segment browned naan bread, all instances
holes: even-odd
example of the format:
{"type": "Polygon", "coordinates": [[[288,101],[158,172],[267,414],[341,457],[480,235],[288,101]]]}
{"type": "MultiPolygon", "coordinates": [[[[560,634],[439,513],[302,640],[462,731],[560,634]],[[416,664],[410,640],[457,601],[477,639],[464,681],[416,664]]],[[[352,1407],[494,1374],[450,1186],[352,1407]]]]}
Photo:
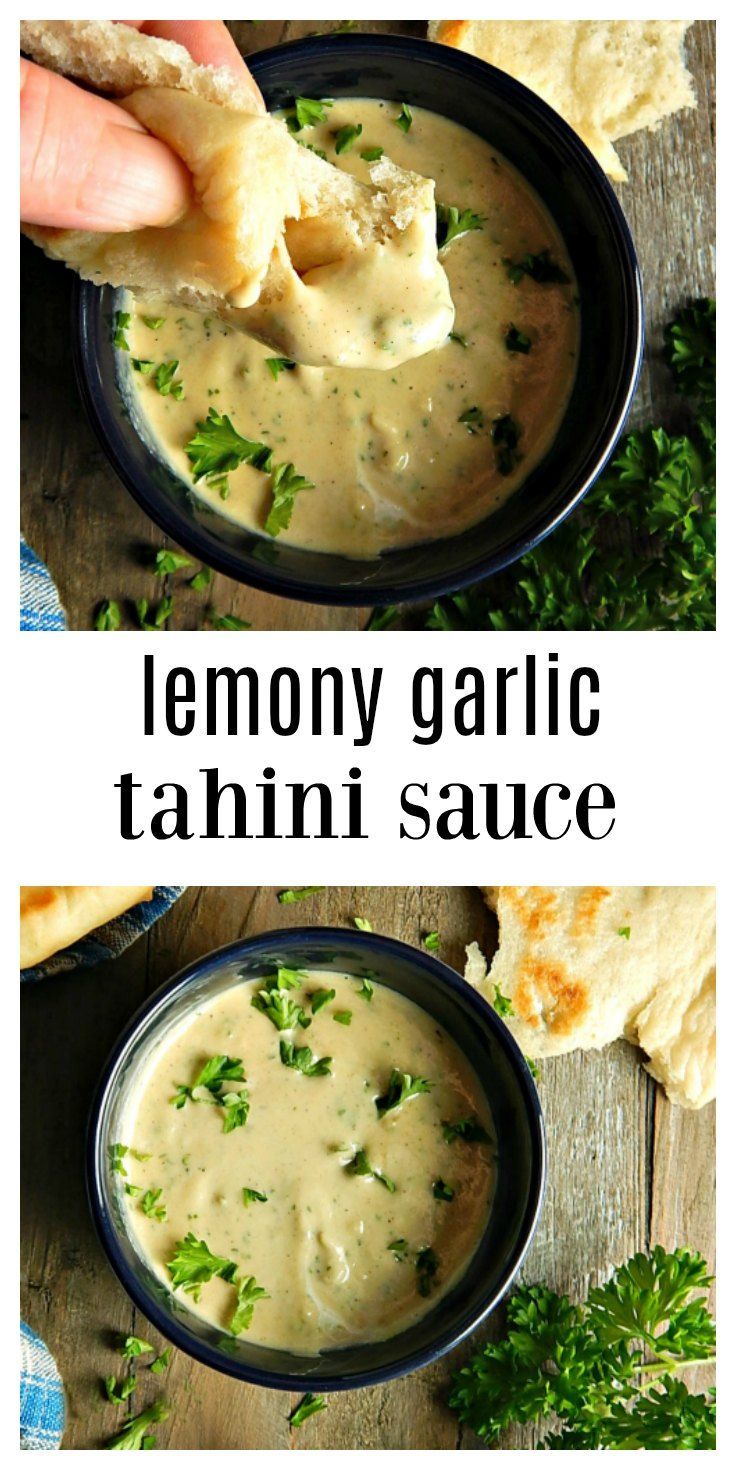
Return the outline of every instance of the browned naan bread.
{"type": "Polygon", "coordinates": [[[100,926],[118,917],[134,905],[152,897],[152,887],[73,887],[33,886],[20,888],[20,966],[24,968],[36,965],[100,926]]]}
{"type": "Polygon", "coordinates": [[[601,1048],[622,1035],[648,1053],[648,1069],[664,1086],[670,1099],[690,1108],[701,1107],[715,1096],[715,889],[704,887],[528,887],[498,887],[481,890],[499,920],[499,946],[489,969],[477,945],[469,946],[466,977],[492,1000],[497,986],[512,1003],[513,1013],[506,1021],[525,1054],[537,1059],[581,1048],[601,1048]]]}

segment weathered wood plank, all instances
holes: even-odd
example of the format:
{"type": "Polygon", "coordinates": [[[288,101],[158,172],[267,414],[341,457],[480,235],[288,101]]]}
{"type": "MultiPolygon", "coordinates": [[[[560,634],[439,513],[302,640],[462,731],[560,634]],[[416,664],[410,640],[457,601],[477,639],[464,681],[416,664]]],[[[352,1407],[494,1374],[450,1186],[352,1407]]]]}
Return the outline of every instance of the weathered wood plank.
{"type": "MultiPolygon", "coordinates": [[[[84,417],[73,381],[69,320],[70,276],[24,241],[22,253],[22,518],[25,537],[51,567],[73,628],[91,628],[96,605],[104,598],[156,600],[171,587],[153,578],[145,563],[164,540],[114,476],[84,417]]],[[[631,178],[617,190],[633,229],[643,268],[649,329],[647,359],[633,418],[638,422],[652,419],[677,425],[680,410],[661,356],[663,323],[684,300],[714,290],[715,186],[714,122],[715,22],[697,21],[688,34],[688,54],[698,90],[699,109],[678,114],[654,134],[639,133],[619,146],[631,178]]],[[[178,584],[172,628],[201,628],[208,604],[252,622],[254,628],[305,629],[358,629],[366,623],[364,610],[322,608],[271,597],[216,575],[206,597],[178,584]]],[[[245,54],[283,40],[335,28],[335,21],[237,21],[229,24],[245,54]]],[[[357,29],[423,34],[423,22],[357,22],[357,29]]]]}
{"type": "MultiPolygon", "coordinates": [[[[234,888],[190,889],[154,931],[115,962],[34,987],[23,994],[23,1312],[57,1354],[69,1394],[68,1448],[93,1448],[115,1431],[121,1416],[100,1399],[99,1378],[119,1365],[109,1345],[113,1331],[134,1331],[158,1342],[144,1318],[134,1311],[106,1264],[88,1218],[82,1183],[83,1124],[96,1076],[115,1035],[142,997],[203,952],[243,935],[308,923],[350,925],[357,914],[370,920],[375,929],[417,944],[428,930],[440,930],[442,958],[462,970],[465,943],[476,937],[489,955],[495,942],[495,925],[476,890],[464,888],[332,889],[294,906],[279,906],[274,889],[234,888]],[[38,1056],[44,1057],[44,1087],[38,1088],[38,1056]]],[[[692,1115],[669,1105],[643,1070],[633,1049],[622,1043],[602,1053],[580,1053],[544,1063],[540,1086],[550,1144],[550,1178],[542,1220],[524,1274],[580,1296],[634,1250],[688,1243],[714,1259],[714,1108],[692,1115]]],[[[159,1435],[159,1444],[174,1448],[478,1448],[445,1407],[449,1371],[467,1350],[421,1373],[379,1388],[332,1397],[327,1414],[316,1416],[294,1435],[285,1420],[297,1398],[238,1385],[175,1354],[167,1378],[151,1387],[143,1378],[147,1400],[163,1390],[175,1410],[159,1435]]],[[[509,1436],[509,1446],[532,1445],[532,1433],[509,1436]]]]}

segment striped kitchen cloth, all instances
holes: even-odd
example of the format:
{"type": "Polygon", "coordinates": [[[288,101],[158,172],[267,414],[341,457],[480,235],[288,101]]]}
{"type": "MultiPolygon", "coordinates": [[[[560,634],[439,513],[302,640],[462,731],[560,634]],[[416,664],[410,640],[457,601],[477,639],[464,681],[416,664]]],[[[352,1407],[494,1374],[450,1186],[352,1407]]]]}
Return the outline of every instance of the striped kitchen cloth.
{"type": "Polygon", "coordinates": [[[69,971],[78,967],[91,966],[118,955],[143,934],[168,911],[185,889],[181,887],[161,887],[154,887],[152,899],[138,904],[122,915],[37,965],[20,971],[22,981],[34,981],[69,971]]]}
{"type": "Polygon", "coordinates": [[[65,1406],[63,1384],[55,1360],[44,1343],[24,1322],[20,1323],[20,1450],[47,1450],[60,1448],[65,1422],[65,1406]]]}
{"type": "Polygon", "coordinates": [[[67,627],[66,615],[61,605],[56,587],[46,566],[21,537],[20,544],[20,631],[64,631],[67,627]]]}

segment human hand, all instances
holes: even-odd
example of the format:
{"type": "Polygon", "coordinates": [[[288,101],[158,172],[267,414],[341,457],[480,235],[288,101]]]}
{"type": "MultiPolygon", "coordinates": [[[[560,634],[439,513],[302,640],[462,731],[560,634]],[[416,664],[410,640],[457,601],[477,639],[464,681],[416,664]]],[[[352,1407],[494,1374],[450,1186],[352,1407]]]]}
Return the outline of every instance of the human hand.
{"type": "MultiPolygon", "coordinates": [[[[169,224],[182,214],[190,198],[191,182],[187,168],[166,144],[151,136],[126,110],[29,61],[21,60],[21,219],[26,223],[66,229],[119,232],[169,224]]],[[[255,105],[264,108],[261,96],[223,21],[124,21],[148,34],[181,43],[198,64],[229,68],[252,87],[255,105]]]]}

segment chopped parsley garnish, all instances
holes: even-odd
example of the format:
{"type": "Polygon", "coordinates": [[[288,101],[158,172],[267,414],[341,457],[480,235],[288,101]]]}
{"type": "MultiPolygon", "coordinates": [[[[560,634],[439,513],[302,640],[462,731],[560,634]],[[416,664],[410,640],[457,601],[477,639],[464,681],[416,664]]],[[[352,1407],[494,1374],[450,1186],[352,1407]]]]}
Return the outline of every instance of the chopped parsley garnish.
{"type": "Polygon", "coordinates": [[[297,1047],[294,1043],[280,1039],[280,1053],[281,1061],[285,1066],[297,1070],[308,1077],[331,1075],[331,1056],[314,1059],[311,1049],[307,1047],[297,1047]]]}
{"type": "Polygon", "coordinates": [[[238,433],[228,415],[222,414],[210,406],[206,421],[197,421],[195,434],[185,446],[185,453],[190,461],[194,480],[229,474],[245,462],[265,472],[270,471],[272,451],[269,446],[257,441],[250,441],[238,433]]]}
{"type": "Polygon", "coordinates": [[[484,219],[469,209],[460,210],[456,207],[438,203],[436,207],[437,223],[437,245],[439,250],[446,248],[450,243],[468,233],[483,229],[484,219]]]}
{"type": "Polygon", "coordinates": [[[99,605],[95,621],[95,631],[117,631],[121,627],[122,615],[120,604],[113,600],[105,600],[99,605]]]}
{"type": "Polygon", "coordinates": [[[324,890],[324,885],[316,886],[289,889],[281,891],[277,896],[277,901],[281,904],[290,904],[299,902],[316,894],[324,890]]]}
{"type": "Polygon", "coordinates": [[[352,1016],[352,1011],[348,1010],[343,1010],[339,1011],[335,1011],[333,1015],[333,1020],[342,1025],[347,1026],[351,1024],[352,1016]]]}
{"type": "Polygon", "coordinates": [[[335,998],[336,992],[334,989],[327,989],[321,988],[316,991],[309,997],[312,1012],[315,1016],[322,1007],[329,1003],[335,998]]]}
{"type": "Polygon", "coordinates": [[[106,1397],[111,1404],[118,1405],[124,1403],[134,1391],[137,1385],[137,1380],[135,1376],[129,1374],[118,1382],[116,1375],[112,1374],[103,1379],[106,1397]]]}
{"type": "Polygon", "coordinates": [[[251,1005],[270,1020],[279,1032],[293,1029],[306,1019],[302,1007],[292,1000],[286,991],[278,990],[261,990],[251,999],[251,1005]]]}
{"type": "Polygon", "coordinates": [[[363,130],[361,124],[353,125],[348,124],[337,130],[334,136],[334,140],[335,152],[339,155],[347,152],[351,150],[355,142],[361,135],[363,130]]]}
{"type": "Polygon", "coordinates": [[[264,528],[268,535],[275,537],[283,530],[287,529],[290,523],[297,494],[304,489],[314,488],[313,483],[296,472],[293,463],[284,463],[274,466],[271,477],[272,504],[264,528]]]}
{"type": "Polygon", "coordinates": [[[455,1196],[455,1189],[449,1185],[440,1177],[433,1182],[432,1191],[434,1198],[440,1201],[451,1202],[455,1196]]]}
{"type": "Polygon", "coordinates": [[[316,1395],[307,1392],[288,1417],[288,1422],[292,1428],[298,1428],[311,1416],[325,1409],[327,1405],[325,1398],[321,1395],[316,1395]]]}
{"type": "Polygon", "coordinates": [[[494,419],[491,434],[491,439],[496,449],[496,461],[499,472],[505,476],[511,474],[521,457],[517,452],[518,446],[522,431],[515,419],[509,414],[505,414],[494,419]]]}
{"type": "Polygon", "coordinates": [[[398,1261],[405,1261],[408,1250],[408,1241],[404,1238],[397,1238],[388,1243],[388,1249],[392,1252],[398,1261]]]}
{"type": "Polygon", "coordinates": [[[345,1166],[346,1172],[358,1176],[372,1178],[380,1183],[392,1194],[396,1192],[396,1184],[380,1170],[373,1167],[369,1160],[365,1149],[359,1148],[349,1163],[345,1166]]]}
{"type": "Polygon", "coordinates": [[[452,1144],[458,1139],[470,1143],[479,1143],[490,1144],[492,1140],[476,1116],[472,1115],[453,1123],[443,1120],[441,1125],[443,1137],[447,1143],[452,1144]]]}
{"type": "Polygon", "coordinates": [[[125,333],[129,328],[132,320],[131,314],[123,311],[116,311],[113,316],[113,345],[120,350],[131,351],[125,333]]]}
{"type": "Polygon", "coordinates": [[[125,1421],[121,1432],[108,1441],[107,1450],[131,1450],[152,1449],[156,1443],[154,1437],[146,1433],[151,1425],[161,1423],[169,1417],[170,1411],[163,1401],[158,1401],[136,1416],[125,1421]]]}
{"type": "Polygon", "coordinates": [[[624,939],[629,940],[631,935],[631,930],[630,926],[625,926],[618,929],[617,933],[619,937],[623,937],[624,939]]]}
{"type": "Polygon", "coordinates": [[[430,1294],[439,1268],[439,1261],[433,1249],[427,1247],[419,1251],[416,1257],[415,1266],[417,1277],[417,1287],[420,1295],[426,1297],[430,1294]]]}
{"type": "Polygon", "coordinates": [[[353,921],[356,928],[361,931],[366,932],[373,932],[371,922],[360,916],[355,916],[353,921]]]}
{"type": "Polygon", "coordinates": [[[581,1306],[542,1285],[516,1287],[506,1304],[507,1332],[500,1341],[486,1344],[454,1375],[449,1407],[488,1445],[511,1425],[527,1425],[540,1419],[557,1421],[537,1449],[604,1450],[715,1449],[715,1391],[693,1395],[675,1373],[691,1364],[713,1361],[715,1353],[715,1324],[708,1311],[705,1293],[711,1282],[703,1256],[681,1249],[668,1253],[659,1245],[648,1255],[637,1253],[603,1286],[591,1290],[581,1306]]]}
{"type": "Polygon", "coordinates": [[[153,380],[158,392],[163,396],[170,396],[179,401],[183,398],[184,386],[181,379],[176,379],[176,374],[179,368],[179,361],[175,359],[161,364],[156,371],[153,380]]]}
{"type": "Polygon", "coordinates": [[[222,1092],[224,1082],[245,1081],[242,1061],[218,1053],[207,1061],[191,1085],[180,1084],[170,1103],[179,1110],[190,1100],[195,1102],[206,1101],[220,1106],[224,1109],[223,1132],[229,1133],[246,1124],[249,1112],[249,1095],[246,1087],[238,1091],[222,1092]],[[198,1091],[210,1094],[204,1098],[195,1096],[198,1091]]]}
{"type": "Polygon", "coordinates": [[[124,1186],[125,1194],[131,1197],[137,1197],[144,1193],[142,1186],[136,1186],[128,1181],[124,1186]]]}
{"type": "Polygon", "coordinates": [[[161,599],[157,608],[152,609],[147,598],[136,599],[134,606],[140,629],[144,631],[158,631],[163,627],[172,615],[174,607],[173,597],[169,595],[161,599]]]}
{"type": "Polygon", "coordinates": [[[165,1372],[169,1365],[173,1347],[169,1346],[149,1364],[150,1371],[159,1376],[165,1372]]]}
{"type": "Polygon", "coordinates": [[[570,278],[554,260],[548,248],[536,254],[528,253],[515,262],[505,257],[503,261],[509,279],[516,285],[526,276],[539,284],[570,284],[570,278]]]}
{"type": "Polygon", "coordinates": [[[379,1118],[383,1118],[387,1112],[399,1107],[413,1097],[430,1092],[433,1084],[425,1079],[402,1073],[397,1069],[393,1069],[386,1092],[374,1100],[379,1118]]]}
{"type": "Polygon", "coordinates": [[[217,613],[214,609],[210,609],[208,615],[211,626],[215,629],[229,631],[246,631],[252,629],[252,623],[242,619],[231,613],[221,614],[217,613]]]}
{"type": "Polygon", "coordinates": [[[281,357],[270,357],[265,360],[268,368],[274,380],[278,380],[280,374],[284,371],[291,371],[296,369],[296,362],[287,358],[281,357]]]}
{"type": "Polygon", "coordinates": [[[465,349],[468,349],[468,339],[462,334],[452,330],[449,334],[449,340],[453,341],[465,349]]]}
{"type": "Polygon", "coordinates": [[[368,1002],[372,1001],[374,994],[374,986],[368,978],[364,977],[359,988],[356,993],[358,996],[368,1002]]]}
{"type": "Polygon", "coordinates": [[[505,334],[504,341],[506,348],[510,353],[514,353],[527,355],[532,347],[531,338],[520,330],[514,324],[510,324],[505,334]]]}
{"type": "Polygon", "coordinates": [[[198,572],[189,580],[188,584],[194,591],[201,591],[208,587],[211,583],[213,574],[211,568],[203,565],[198,572]]]}
{"type": "Polygon", "coordinates": [[[473,406],[465,411],[458,417],[458,422],[464,424],[469,433],[475,435],[478,431],[484,427],[485,419],[482,411],[478,406],[473,406]]]}
{"type": "Polygon", "coordinates": [[[145,1162],[152,1156],[148,1153],[143,1153],[121,1143],[115,1143],[108,1146],[108,1158],[112,1172],[127,1176],[127,1171],[122,1160],[128,1155],[140,1162],[145,1162]]]}
{"type": "Polygon", "coordinates": [[[237,1295],[237,1303],[235,1311],[229,1323],[229,1330],[236,1336],[247,1329],[251,1323],[255,1304],[259,1299],[269,1298],[269,1293],[257,1284],[253,1276],[242,1278],[236,1283],[237,1295]]]}
{"type": "Polygon", "coordinates": [[[383,157],[384,150],[382,147],[374,147],[362,150],[360,155],[363,160],[367,162],[379,161],[383,157]]]}
{"type": "Polygon", "coordinates": [[[223,1133],[228,1134],[242,1126],[246,1125],[250,1109],[249,1095],[247,1089],[243,1089],[237,1092],[233,1091],[223,1094],[219,1100],[224,1110],[223,1133]]]}
{"type": "Polygon", "coordinates": [[[399,613],[397,607],[392,606],[381,608],[375,608],[372,612],[367,627],[367,631],[384,631],[394,626],[398,619],[399,613]]]}
{"type": "Polygon", "coordinates": [[[148,376],[154,371],[156,364],[154,360],[149,360],[138,358],[131,358],[131,365],[135,371],[139,372],[144,376],[148,376]]]}
{"type": "Polygon", "coordinates": [[[162,1194],[162,1188],[150,1189],[146,1191],[141,1199],[140,1204],[141,1209],[147,1217],[162,1222],[166,1221],[167,1217],[167,1210],[166,1205],[160,1205],[157,1203],[162,1194]]]}
{"type": "Polygon", "coordinates": [[[423,944],[426,950],[431,953],[438,953],[440,948],[440,936],[438,931],[433,931],[426,934],[423,938],[423,944]]]}
{"type": "Polygon", "coordinates": [[[535,1060],[528,1056],[525,1056],[525,1060],[532,1076],[535,1080],[538,1080],[540,1076],[540,1070],[535,1060]]]}
{"type": "Polygon", "coordinates": [[[126,1336],[119,1339],[118,1347],[121,1355],[124,1359],[137,1357],[143,1354],[154,1351],[153,1345],[142,1339],[135,1336],[126,1336]]]}
{"type": "Polygon", "coordinates": [[[286,117],[286,122],[290,132],[296,132],[306,128],[311,128],[326,120],[327,111],[334,105],[333,99],[315,99],[303,97],[295,97],[293,107],[286,117]]]}
{"type": "Polygon", "coordinates": [[[405,134],[410,130],[413,122],[413,115],[408,105],[404,102],[401,106],[398,116],[393,120],[396,126],[405,134]]]}
{"type": "Polygon", "coordinates": [[[498,983],[494,983],[494,993],[491,999],[491,1005],[498,1015],[503,1018],[514,1014],[512,1001],[506,996],[502,992],[498,983]]]}
{"type": "MultiPolygon", "coordinates": [[[[239,1081],[244,1080],[243,1064],[241,1060],[222,1054],[216,1054],[209,1058],[195,1078],[191,1088],[179,1089],[187,1096],[191,1097],[194,1091],[199,1088],[205,1088],[216,1097],[219,1097],[223,1084],[228,1081],[239,1081]]],[[[176,1101],[175,1105],[179,1107],[183,1106],[183,1101],[176,1101]]]]}
{"type": "Polygon", "coordinates": [[[184,1239],[177,1242],[174,1255],[166,1265],[172,1279],[173,1288],[180,1287],[198,1301],[202,1285],[217,1277],[233,1284],[237,1269],[235,1263],[210,1251],[205,1241],[197,1238],[192,1232],[188,1232],[184,1239]]]}
{"type": "Polygon", "coordinates": [[[166,318],[160,316],[158,317],[143,315],[142,320],[145,326],[153,330],[157,330],[165,324],[166,318]]]}
{"type": "Polygon", "coordinates": [[[295,141],[302,147],[313,153],[327,163],[327,153],[323,150],[311,143],[297,137],[295,141]]]}
{"type": "Polygon", "coordinates": [[[167,549],[160,549],[156,554],[153,566],[154,575],[162,577],[171,574],[183,568],[191,566],[192,562],[185,554],[167,549]]]}
{"type": "Polygon", "coordinates": [[[265,1194],[249,1187],[242,1187],[242,1195],[243,1203],[245,1207],[254,1202],[267,1202],[268,1196],[265,1194]]]}
{"type": "Polygon", "coordinates": [[[266,990],[280,989],[285,990],[299,989],[307,976],[307,972],[286,967],[279,966],[275,975],[268,977],[263,985],[266,990]]]}

